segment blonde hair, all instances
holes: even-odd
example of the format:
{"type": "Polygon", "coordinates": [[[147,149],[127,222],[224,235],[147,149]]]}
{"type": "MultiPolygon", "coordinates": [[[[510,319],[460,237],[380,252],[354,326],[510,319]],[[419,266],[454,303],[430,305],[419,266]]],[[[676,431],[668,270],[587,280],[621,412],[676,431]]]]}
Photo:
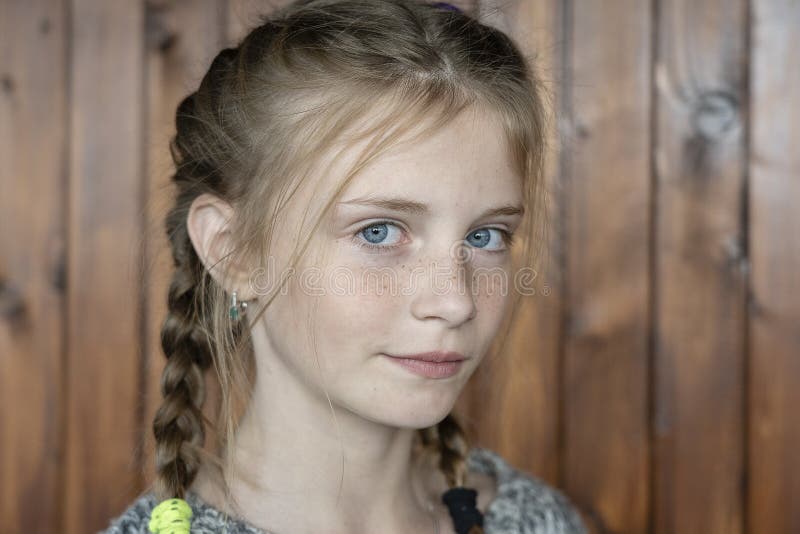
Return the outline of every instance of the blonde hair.
{"type": "MultiPolygon", "coordinates": [[[[312,173],[320,157],[341,142],[341,134],[366,121],[368,126],[348,140],[373,140],[324,206],[324,215],[352,178],[412,129],[425,124],[424,132],[433,133],[468,108],[487,110],[498,119],[508,143],[509,157],[522,181],[525,212],[515,244],[518,265],[534,266],[541,250],[545,212],[542,171],[545,148],[545,93],[529,62],[507,35],[461,12],[440,9],[420,0],[299,0],[266,16],[236,47],[219,51],[197,89],[181,102],[176,113],[176,134],[169,145],[175,165],[176,201],[165,221],[175,266],[168,297],[168,313],[161,332],[162,347],[167,359],[161,381],[163,401],[154,418],[156,476],[155,489],[158,498],[184,497],[203,461],[216,468],[228,496],[221,453],[232,442],[238,421],[252,391],[255,362],[248,328],[228,318],[230,297],[199,260],[187,233],[187,215],[195,197],[210,192],[235,208],[230,230],[238,245],[220,264],[247,264],[257,269],[267,256],[275,221],[294,190],[312,173]],[[221,398],[215,423],[204,416],[205,371],[214,366],[221,398]],[[215,431],[217,453],[204,450],[206,426],[215,431]]],[[[422,452],[439,456],[436,461],[451,487],[464,485],[468,446],[460,425],[452,413],[435,426],[417,431],[422,452]]],[[[291,265],[296,266],[310,242],[307,238],[293,252],[291,265]]],[[[278,293],[276,289],[256,319],[278,293]]],[[[319,217],[308,235],[320,225],[319,217]]]]}

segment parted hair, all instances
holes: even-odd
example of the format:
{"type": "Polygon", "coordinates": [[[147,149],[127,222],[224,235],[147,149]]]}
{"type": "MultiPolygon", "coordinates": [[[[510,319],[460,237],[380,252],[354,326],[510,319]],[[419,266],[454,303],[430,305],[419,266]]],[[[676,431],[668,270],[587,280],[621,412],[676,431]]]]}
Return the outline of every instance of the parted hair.
{"type": "MultiPolygon", "coordinates": [[[[266,15],[235,47],[225,48],[215,57],[196,90],[181,100],[175,115],[176,132],[169,145],[174,164],[175,201],[165,220],[175,267],[168,293],[168,312],[160,334],[166,361],[161,380],[162,401],[153,421],[156,473],[154,488],[159,499],[185,496],[204,461],[214,468],[226,492],[224,451],[233,440],[239,419],[251,393],[256,369],[248,321],[232,321],[228,314],[230,297],[223,281],[230,265],[262,266],[269,253],[270,237],[280,210],[294,188],[313,171],[320,155],[333,149],[343,132],[353,132],[351,141],[374,140],[327,200],[325,213],[357,172],[413,128],[423,123],[431,134],[469,107],[478,107],[498,117],[507,141],[508,156],[523,185],[525,212],[513,253],[516,267],[536,265],[544,238],[546,208],[542,172],[546,141],[546,94],[532,64],[508,35],[465,13],[440,8],[420,0],[298,0],[266,15]],[[204,266],[194,249],[187,228],[187,216],[194,199],[204,193],[214,194],[234,207],[230,233],[237,243],[216,266],[204,266]],[[214,422],[204,415],[207,371],[213,367],[220,393],[214,422]],[[210,453],[204,446],[207,428],[215,433],[216,450],[210,453]]],[[[464,485],[469,448],[464,432],[452,413],[435,426],[418,430],[418,454],[432,454],[451,488],[464,485]]],[[[247,309],[251,320],[260,316],[278,292],[279,284],[260,310],[247,309]]],[[[292,257],[296,263],[308,247],[308,239],[299,243],[292,257]]]]}

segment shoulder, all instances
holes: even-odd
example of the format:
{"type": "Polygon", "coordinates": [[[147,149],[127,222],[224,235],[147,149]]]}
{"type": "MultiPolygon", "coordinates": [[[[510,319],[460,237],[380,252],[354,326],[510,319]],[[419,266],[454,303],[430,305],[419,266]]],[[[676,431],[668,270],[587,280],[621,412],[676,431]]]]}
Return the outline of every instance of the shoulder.
{"type": "Polygon", "coordinates": [[[108,527],[98,534],[130,534],[149,533],[148,525],[152,511],[156,504],[154,496],[149,492],[140,496],[132,503],[118,516],[110,520],[108,527]]]}
{"type": "Polygon", "coordinates": [[[519,533],[524,534],[587,534],[587,530],[576,507],[563,492],[551,486],[539,478],[517,469],[495,452],[489,449],[473,447],[468,458],[468,467],[472,470],[492,475],[497,480],[497,494],[485,511],[484,526],[487,534],[519,533]]]}

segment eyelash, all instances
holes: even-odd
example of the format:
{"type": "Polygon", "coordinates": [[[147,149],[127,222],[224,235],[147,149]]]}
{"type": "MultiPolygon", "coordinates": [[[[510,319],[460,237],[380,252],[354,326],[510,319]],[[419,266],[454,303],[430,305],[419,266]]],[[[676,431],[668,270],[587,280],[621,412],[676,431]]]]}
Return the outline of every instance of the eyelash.
{"type": "MultiPolygon", "coordinates": [[[[475,247],[478,250],[482,250],[487,253],[496,254],[507,253],[514,242],[514,233],[502,228],[489,226],[476,229],[476,230],[493,229],[501,232],[506,247],[498,250],[485,250],[475,247]]],[[[381,252],[387,252],[404,245],[401,244],[391,245],[376,245],[362,240],[358,240],[358,245],[363,248],[381,252]]],[[[382,220],[378,221],[372,222],[356,231],[353,237],[357,239],[363,231],[374,226],[383,225],[391,225],[400,228],[394,221],[382,220]]]]}

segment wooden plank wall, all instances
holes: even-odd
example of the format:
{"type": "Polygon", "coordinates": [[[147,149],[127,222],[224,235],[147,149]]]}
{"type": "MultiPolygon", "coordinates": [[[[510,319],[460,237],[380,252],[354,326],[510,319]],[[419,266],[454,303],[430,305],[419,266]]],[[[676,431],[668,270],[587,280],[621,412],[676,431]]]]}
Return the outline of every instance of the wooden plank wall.
{"type": "Polygon", "coordinates": [[[67,209],[67,162],[69,102],[67,95],[69,60],[66,49],[70,31],[65,27],[67,8],[65,1],[40,1],[24,3],[0,2],[0,162],[0,281],[0,532],[55,532],[62,516],[62,491],[64,476],[65,387],[66,305],[67,209]]]}
{"type": "Polygon", "coordinates": [[[723,532],[738,534],[744,531],[743,477],[744,473],[744,382],[747,263],[745,256],[746,238],[743,216],[746,156],[745,131],[747,7],[744,1],[705,0],[698,2],[676,2],[659,6],[655,64],[653,163],[654,167],[653,244],[653,396],[653,522],[656,532],[723,532]]]}
{"type": "Polygon", "coordinates": [[[751,531],[774,532],[800,532],[800,481],[797,452],[800,448],[800,388],[796,379],[800,374],[800,230],[800,152],[795,148],[800,135],[800,82],[798,35],[800,24],[800,3],[792,0],[754,0],[751,7],[750,110],[748,165],[749,176],[747,232],[750,270],[748,310],[749,314],[747,345],[748,401],[744,407],[749,431],[745,437],[746,459],[748,463],[747,524],[751,531]]]}
{"type": "MultiPolygon", "coordinates": [[[[800,533],[800,420],[800,209],[800,51],[800,4],[794,0],[666,0],[590,2],[571,0],[467,0],[457,3],[509,31],[538,66],[554,112],[547,174],[551,237],[534,296],[525,298],[504,359],[487,363],[472,380],[456,408],[474,442],[497,450],[516,466],[564,490],[577,505],[594,533],[800,533]]],[[[238,40],[278,0],[154,0],[102,2],[95,0],[0,0],[0,327],[0,532],[81,532],[103,529],[152,479],[152,421],[163,363],[158,340],[170,271],[162,220],[170,201],[168,144],[179,99],[195,88],[217,50],[238,40]]]]}

